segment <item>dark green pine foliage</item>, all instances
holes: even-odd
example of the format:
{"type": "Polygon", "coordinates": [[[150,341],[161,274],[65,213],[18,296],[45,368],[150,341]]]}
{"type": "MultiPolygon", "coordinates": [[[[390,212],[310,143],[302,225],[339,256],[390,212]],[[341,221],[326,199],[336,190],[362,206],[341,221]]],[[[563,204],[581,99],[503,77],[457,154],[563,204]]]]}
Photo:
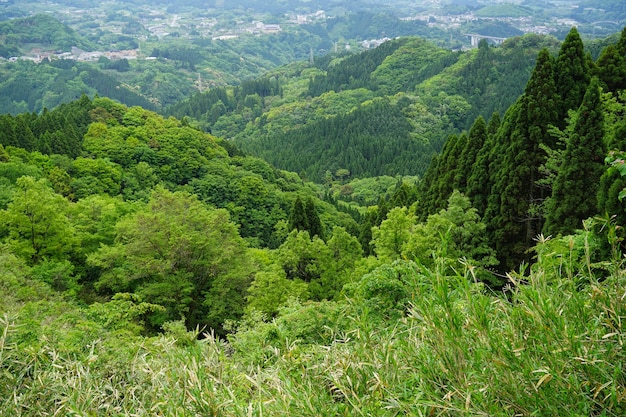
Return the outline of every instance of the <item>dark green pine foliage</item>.
{"type": "Polygon", "coordinates": [[[614,45],[608,45],[602,52],[596,64],[596,73],[602,84],[608,91],[617,92],[626,88],[626,26],[622,32],[619,41],[614,45]]]}
{"type": "Polygon", "coordinates": [[[323,240],[324,237],[323,227],[312,198],[308,198],[304,204],[301,198],[297,197],[293,204],[289,219],[289,230],[308,231],[311,238],[317,236],[323,240]]]}
{"type": "MultiPolygon", "coordinates": [[[[546,156],[540,145],[553,146],[553,139],[548,133],[549,126],[556,123],[558,119],[556,108],[557,99],[553,73],[553,61],[548,51],[544,49],[539,53],[536,66],[526,87],[524,94],[507,114],[497,138],[496,162],[489,167],[489,175],[493,176],[494,184],[489,196],[485,217],[492,245],[497,251],[500,263],[505,269],[517,268],[522,261],[529,261],[527,249],[533,245],[533,240],[541,231],[544,222],[538,208],[547,196],[545,190],[535,183],[540,178],[539,167],[545,162],[546,156]]],[[[473,183],[474,191],[477,184],[473,183]]]]}
{"type": "Polygon", "coordinates": [[[489,121],[487,128],[487,132],[488,136],[494,136],[497,132],[501,124],[501,120],[500,116],[498,112],[494,112],[492,115],[491,119],[489,121]]]}
{"type": "Polygon", "coordinates": [[[468,175],[465,193],[480,216],[484,216],[487,207],[489,195],[493,184],[493,179],[490,173],[490,167],[493,163],[494,159],[494,154],[497,148],[495,138],[498,131],[501,125],[501,120],[498,113],[494,112],[487,126],[487,134],[484,142],[477,152],[474,163],[468,175]]]}
{"type": "Polygon", "coordinates": [[[557,122],[559,117],[558,108],[559,99],[557,93],[557,87],[554,81],[554,69],[553,60],[547,49],[542,49],[538,54],[536,67],[525,89],[525,94],[529,99],[527,108],[529,124],[528,129],[529,138],[532,143],[541,143],[553,147],[555,146],[555,140],[548,132],[549,126],[557,122]]]}
{"type": "Polygon", "coordinates": [[[361,226],[358,238],[365,255],[368,256],[373,253],[373,247],[371,243],[372,239],[372,227],[376,226],[377,218],[377,210],[368,210],[362,220],[361,226]]]}
{"type": "Polygon", "coordinates": [[[0,144],[7,146],[14,146],[23,148],[29,151],[38,151],[45,154],[61,154],[76,157],[81,153],[82,140],[91,121],[89,113],[93,108],[93,104],[87,96],[83,95],[80,99],[68,104],[63,104],[51,111],[45,110],[38,116],[32,113],[26,113],[15,116],[7,115],[0,115],[0,144]]]}
{"type": "Polygon", "coordinates": [[[292,208],[289,219],[289,230],[293,230],[296,229],[302,231],[310,229],[308,223],[304,205],[300,197],[297,197],[294,202],[292,208]]]}
{"type": "Polygon", "coordinates": [[[568,140],[559,171],[553,185],[552,196],[548,203],[548,208],[544,230],[546,234],[569,234],[582,227],[581,221],[598,213],[597,193],[600,180],[605,170],[604,159],[606,152],[604,144],[604,123],[598,78],[594,77],[591,82],[578,111],[573,132],[568,140]]]}
{"type": "Polygon", "coordinates": [[[305,205],[304,210],[306,218],[306,222],[308,225],[308,230],[311,237],[317,236],[321,239],[324,239],[324,233],[322,224],[312,199],[308,198],[305,205]]]}
{"type": "Polygon", "coordinates": [[[460,156],[458,161],[458,165],[456,170],[454,184],[457,189],[466,195],[468,182],[473,166],[476,162],[479,151],[481,150],[487,140],[487,125],[483,117],[479,116],[474,123],[468,135],[468,139],[460,156]]]}
{"type": "Polygon", "coordinates": [[[529,207],[526,196],[528,192],[530,166],[526,163],[530,153],[526,146],[526,132],[523,128],[527,122],[526,113],[526,97],[522,96],[519,101],[506,115],[514,120],[508,121],[505,117],[504,126],[507,131],[499,134],[497,140],[498,153],[493,155],[497,158],[490,167],[493,184],[489,194],[485,217],[490,245],[495,249],[501,266],[506,269],[514,269],[526,258],[522,255],[528,246],[526,240],[524,225],[529,207]]]}
{"type": "Polygon", "coordinates": [[[389,201],[391,207],[408,207],[417,200],[417,187],[414,185],[410,185],[405,182],[400,180],[396,186],[394,192],[389,201]]]}
{"type": "Polygon", "coordinates": [[[427,170],[418,187],[418,197],[416,205],[415,214],[418,220],[424,222],[427,220],[429,209],[432,199],[428,198],[428,192],[432,189],[433,185],[437,180],[439,173],[439,164],[440,154],[434,154],[427,170]]]}
{"type": "Polygon", "coordinates": [[[626,57],[620,54],[616,45],[608,45],[602,52],[598,60],[596,68],[596,73],[606,90],[612,92],[616,92],[625,88],[626,88],[626,57]]]}
{"type": "Polygon", "coordinates": [[[589,74],[587,60],[584,51],[584,46],[576,27],[571,29],[563,43],[559,52],[556,64],[556,78],[557,92],[561,99],[559,118],[559,128],[565,128],[566,120],[568,110],[577,109],[582,101],[589,82],[589,74]]]}
{"type": "Polygon", "coordinates": [[[447,201],[454,189],[458,188],[455,180],[460,158],[468,139],[464,131],[460,136],[451,135],[445,145],[439,163],[439,174],[437,180],[433,185],[433,190],[429,194],[428,198],[432,199],[427,215],[433,214],[447,207],[447,201]]]}

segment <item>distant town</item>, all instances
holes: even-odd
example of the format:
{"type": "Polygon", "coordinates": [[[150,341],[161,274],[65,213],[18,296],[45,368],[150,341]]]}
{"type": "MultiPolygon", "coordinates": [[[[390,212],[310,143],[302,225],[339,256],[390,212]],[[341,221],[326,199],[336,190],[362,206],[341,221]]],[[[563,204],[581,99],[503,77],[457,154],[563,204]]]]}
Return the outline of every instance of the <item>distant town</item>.
{"type": "MultiPolygon", "coordinates": [[[[112,49],[107,43],[103,43],[103,51],[86,51],[74,46],[70,51],[48,51],[35,47],[22,56],[9,57],[8,61],[27,60],[39,63],[45,60],[66,59],[81,61],[97,61],[103,57],[110,60],[157,59],[141,49],[141,44],[147,42],[156,43],[168,39],[210,39],[216,41],[234,41],[249,36],[269,36],[301,30],[300,25],[323,25],[337,16],[326,10],[317,10],[307,13],[290,12],[279,16],[245,11],[213,9],[197,13],[185,10],[171,14],[170,8],[144,5],[139,12],[122,9],[112,11],[104,3],[99,10],[83,9],[68,6],[44,9],[43,12],[55,16],[82,35],[90,36],[103,33],[127,39],[137,47],[112,49]]],[[[575,2],[568,1],[552,2],[560,7],[556,17],[545,17],[546,13],[536,16],[523,13],[528,9],[498,1],[486,2],[493,6],[508,7],[490,15],[479,9],[456,14],[443,7],[441,2],[432,0],[420,4],[430,9],[399,18],[403,21],[419,21],[431,28],[455,35],[458,42],[462,42],[462,49],[476,47],[480,39],[488,39],[499,45],[507,36],[491,33],[479,33],[463,30],[469,25],[486,22],[512,28],[520,33],[550,34],[584,24],[575,19],[563,16],[567,10],[576,7],[575,2]]],[[[333,40],[334,51],[374,48],[391,38],[383,35],[378,38],[362,40],[358,39],[341,39],[333,40]]],[[[594,35],[597,28],[598,34],[619,31],[623,22],[608,20],[591,23],[594,35]],[[608,27],[610,31],[599,30],[608,27]]],[[[602,13],[600,9],[584,9],[590,13],[602,13]]]]}

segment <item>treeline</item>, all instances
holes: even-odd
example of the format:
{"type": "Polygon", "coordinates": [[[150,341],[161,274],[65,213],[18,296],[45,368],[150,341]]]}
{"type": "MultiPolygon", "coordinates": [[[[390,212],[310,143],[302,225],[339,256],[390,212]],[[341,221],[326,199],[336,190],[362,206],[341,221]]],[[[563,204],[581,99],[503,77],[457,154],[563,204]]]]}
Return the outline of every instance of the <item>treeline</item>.
{"type": "Polygon", "coordinates": [[[35,151],[45,154],[58,154],[76,157],[80,154],[83,138],[91,121],[89,114],[92,102],[84,95],[81,99],[68,104],[64,104],[51,111],[45,110],[40,116],[33,113],[25,113],[14,116],[7,114],[0,115],[0,145],[18,147],[30,152],[35,151]]]}
{"type": "Polygon", "coordinates": [[[589,60],[576,28],[569,32],[556,58],[545,48],[539,54],[535,68],[523,94],[506,113],[501,121],[496,113],[488,123],[478,117],[469,133],[450,137],[439,156],[435,158],[424,179],[416,214],[423,219],[444,207],[453,190],[459,190],[467,195],[486,223],[490,246],[496,250],[501,266],[506,270],[531,261],[528,251],[538,237],[573,233],[583,227],[583,220],[597,215],[616,214],[618,223],[624,221],[624,209],[619,206],[618,193],[625,184],[617,172],[605,168],[604,160],[608,150],[624,148],[623,133],[626,128],[623,117],[625,107],[623,91],[626,86],[626,28],[617,44],[606,47],[596,62],[589,60]]]}

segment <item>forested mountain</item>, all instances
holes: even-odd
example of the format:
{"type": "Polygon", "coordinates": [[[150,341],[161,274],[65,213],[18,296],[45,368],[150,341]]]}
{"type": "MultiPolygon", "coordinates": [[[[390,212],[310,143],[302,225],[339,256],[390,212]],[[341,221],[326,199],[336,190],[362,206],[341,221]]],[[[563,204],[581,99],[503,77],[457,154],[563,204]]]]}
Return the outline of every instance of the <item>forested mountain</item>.
{"type": "Polygon", "coordinates": [[[88,49],[94,48],[94,44],[87,41],[80,36],[73,30],[56,19],[47,15],[42,14],[38,15],[19,19],[0,21],[0,57],[8,58],[12,56],[20,56],[23,52],[22,47],[27,44],[39,45],[50,50],[60,50],[68,52],[72,46],[88,49]]]}
{"type": "MultiPolygon", "coordinates": [[[[594,60],[590,59],[575,28],[555,52],[542,47],[521,95],[501,116],[477,117],[470,129],[450,136],[420,182],[388,177],[348,182],[348,169],[338,169],[323,186],[303,181],[299,176],[242,153],[230,142],[194,128],[190,119],[165,118],[140,107],[128,107],[108,98],[82,96],[73,102],[36,114],[3,115],[0,124],[0,385],[1,415],[141,415],[373,415],[521,414],[622,416],[626,412],[624,360],[624,228],[626,97],[626,30],[594,60]],[[358,187],[385,194],[374,207],[348,206],[331,195],[336,186],[347,195],[353,186],[367,204],[376,197],[358,187]]],[[[326,115],[335,133],[347,126],[383,136],[388,128],[399,133],[420,100],[405,92],[381,96],[375,88],[324,92],[309,103],[330,103],[333,95],[351,99],[355,110],[326,115]],[[358,119],[374,121],[361,129],[358,119]]],[[[265,79],[214,92],[219,101],[263,107],[262,103],[307,94],[308,83],[282,84],[275,73],[265,79]]],[[[474,58],[498,53],[484,45],[472,54],[458,56],[448,71],[461,71],[463,59],[476,64],[476,74],[487,74],[474,58]]],[[[322,77],[332,72],[303,65],[289,67],[322,77]]],[[[463,79],[457,85],[480,86],[480,82],[463,79]]],[[[377,70],[408,41],[382,60],[377,70]]]]}
{"type": "Polygon", "coordinates": [[[419,38],[402,38],[384,43],[377,48],[357,54],[324,57],[309,65],[303,64],[268,74],[263,83],[273,86],[271,90],[260,84],[247,90],[223,88],[196,95],[170,108],[167,113],[180,117],[189,116],[199,121],[199,125],[219,136],[233,138],[242,149],[265,159],[279,167],[300,173],[319,183],[329,173],[346,168],[354,177],[367,177],[383,175],[420,175],[425,172],[434,153],[439,151],[447,135],[468,128],[477,116],[489,117],[494,111],[502,113],[520,95],[534,65],[536,54],[544,46],[555,52],[559,43],[553,38],[533,35],[509,39],[502,47],[492,48],[484,41],[476,51],[452,52],[419,38]]]}

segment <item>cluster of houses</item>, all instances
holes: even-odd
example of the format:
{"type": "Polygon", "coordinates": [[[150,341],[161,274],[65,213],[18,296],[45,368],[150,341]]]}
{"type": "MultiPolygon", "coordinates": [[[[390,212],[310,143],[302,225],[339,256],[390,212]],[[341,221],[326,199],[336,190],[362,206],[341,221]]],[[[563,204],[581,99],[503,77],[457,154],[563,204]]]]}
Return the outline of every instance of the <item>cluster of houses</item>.
{"type": "Polygon", "coordinates": [[[88,52],[76,47],[72,47],[70,52],[63,52],[45,51],[33,50],[30,55],[28,55],[17,57],[11,57],[7,60],[10,62],[15,62],[19,60],[25,60],[32,61],[36,63],[40,63],[46,59],[50,60],[59,59],[64,59],[87,62],[99,61],[100,57],[105,57],[111,60],[129,59],[127,60],[137,59],[138,55],[138,50],[110,51],[101,52],[99,51],[88,52]]]}

